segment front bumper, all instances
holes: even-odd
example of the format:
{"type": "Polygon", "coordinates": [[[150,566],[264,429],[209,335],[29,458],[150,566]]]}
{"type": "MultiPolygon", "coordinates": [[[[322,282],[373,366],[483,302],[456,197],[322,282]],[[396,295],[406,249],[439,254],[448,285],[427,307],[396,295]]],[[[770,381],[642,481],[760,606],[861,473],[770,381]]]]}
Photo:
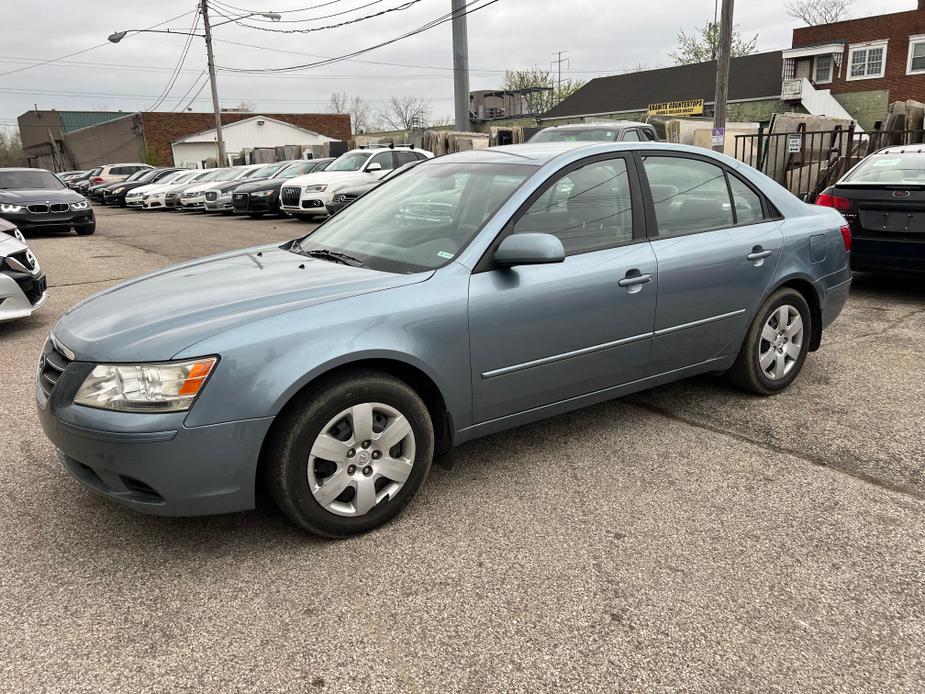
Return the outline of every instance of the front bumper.
{"type": "Polygon", "coordinates": [[[34,213],[30,212],[4,213],[3,217],[17,226],[21,230],[66,229],[77,226],[88,226],[94,223],[94,212],[90,207],[82,210],[70,210],[63,212],[34,213]]]}
{"type": "Polygon", "coordinates": [[[232,196],[229,194],[220,196],[213,200],[206,198],[204,204],[206,211],[215,212],[232,210],[232,196]]]}
{"type": "Polygon", "coordinates": [[[179,206],[182,210],[191,211],[201,210],[205,209],[205,198],[203,194],[198,196],[189,198],[179,198],[179,206]]]}
{"type": "Polygon", "coordinates": [[[72,405],[73,396],[92,364],[71,361],[47,398],[36,378],[37,409],[42,428],[57,449],[63,467],[83,485],[123,505],[144,513],[167,516],[209,515],[253,509],[257,465],[263,441],[273,421],[272,417],[190,428],[183,425],[187,412],[154,415],[106,411],[72,405]]]}
{"type": "Polygon", "coordinates": [[[278,195],[264,196],[258,196],[245,193],[241,194],[235,194],[233,201],[233,208],[236,213],[246,214],[254,212],[275,212],[279,210],[278,195]]]}
{"type": "Polygon", "coordinates": [[[11,275],[0,272],[0,322],[27,317],[41,307],[47,301],[47,283],[44,274],[34,277],[23,277],[17,278],[11,275]]]}

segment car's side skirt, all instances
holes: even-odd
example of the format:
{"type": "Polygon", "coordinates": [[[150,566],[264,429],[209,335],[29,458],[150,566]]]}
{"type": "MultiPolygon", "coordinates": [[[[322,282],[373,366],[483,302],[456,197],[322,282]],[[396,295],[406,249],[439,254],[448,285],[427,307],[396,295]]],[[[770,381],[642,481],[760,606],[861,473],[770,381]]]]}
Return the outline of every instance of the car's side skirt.
{"type": "Polygon", "coordinates": [[[596,391],[583,395],[551,403],[503,417],[482,422],[459,430],[454,437],[454,444],[458,444],[507,429],[519,426],[574,410],[703,373],[726,370],[731,367],[736,358],[735,354],[713,358],[690,366],[665,372],[634,381],[596,391]]]}

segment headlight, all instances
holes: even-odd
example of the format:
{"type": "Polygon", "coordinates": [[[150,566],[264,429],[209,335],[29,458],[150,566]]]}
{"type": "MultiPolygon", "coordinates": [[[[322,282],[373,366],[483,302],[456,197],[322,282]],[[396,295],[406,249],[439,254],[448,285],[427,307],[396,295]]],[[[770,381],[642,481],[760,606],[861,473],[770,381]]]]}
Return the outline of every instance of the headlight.
{"type": "Polygon", "coordinates": [[[275,191],[271,190],[267,190],[263,191],[259,191],[249,194],[253,197],[267,197],[272,196],[275,191]]]}
{"type": "Polygon", "coordinates": [[[90,205],[88,201],[84,200],[73,203],[69,206],[74,210],[81,210],[89,208],[90,205]]]}
{"type": "Polygon", "coordinates": [[[22,205],[16,204],[10,204],[4,203],[0,205],[0,212],[13,213],[22,211],[26,208],[22,205]]]}
{"type": "Polygon", "coordinates": [[[314,185],[310,185],[305,187],[304,192],[308,193],[311,192],[322,192],[326,190],[327,186],[323,184],[318,184],[314,185]]]}
{"type": "Polygon", "coordinates": [[[154,413],[184,411],[188,409],[202,388],[217,362],[217,358],[210,357],[190,361],[132,365],[116,364],[96,366],[81,386],[74,399],[75,404],[102,409],[154,413]]]}
{"type": "Polygon", "coordinates": [[[112,190],[110,194],[118,194],[123,192],[126,190],[125,187],[119,187],[117,188],[112,190]]]}

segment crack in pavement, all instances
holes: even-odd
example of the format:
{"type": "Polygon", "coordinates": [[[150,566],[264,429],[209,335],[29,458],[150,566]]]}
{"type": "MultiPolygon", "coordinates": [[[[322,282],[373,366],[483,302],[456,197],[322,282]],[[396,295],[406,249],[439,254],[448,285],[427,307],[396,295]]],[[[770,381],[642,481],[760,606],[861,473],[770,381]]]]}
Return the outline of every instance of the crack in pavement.
{"type": "Polygon", "coordinates": [[[925,313],[925,307],[909,312],[890,322],[882,328],[875,331],[837,340],[826,342],[826,346],[829,347],[872,337],[882,336],[910,318],[920,314],[925,313]]]}
{"type": "Polygon", "coordinates": [[[839,464],[805,453],[793,450],[771,443],[751,438],[744,434],[712,425],[685,417],[660,406],[634,399],[623,398],[623,401],[630,405],[684,424],[725,436],[780,454],[791,456],[816,466],[825,467],[883,489],[894,492],[920,500],[925,500],[925,493],[916,489],[884,480],[871,475],[846,468],[839,464]]]}

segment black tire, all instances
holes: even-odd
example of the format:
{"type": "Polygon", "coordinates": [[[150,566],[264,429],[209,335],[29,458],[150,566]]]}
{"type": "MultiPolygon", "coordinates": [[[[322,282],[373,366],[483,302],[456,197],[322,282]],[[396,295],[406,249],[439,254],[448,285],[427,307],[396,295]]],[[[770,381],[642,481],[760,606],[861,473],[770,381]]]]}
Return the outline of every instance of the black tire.
{"type": "Polygon", "coordinates": [[[250,212],[252,213],[248,213],[249,217],[253,219],[259,219],[263,217],[265,213],[263,212],[250,212]]]}
{"type": "Polygon", "coordinates": [[[75,230],[78,235],[90,235],[94,234],[96,228],[96,224],[95,220],[89,224],[80,226],[75,226],[75,230]]]}
{"type": "Polygon", "coordinates": [[[264,453],[266,486],[278,507],[295,523],[307,531],[326,537],[341,538],[367,532],[384,524],[400,513],[415,495],[426,477],[432,462],[434,447],[433,425],[427,408],[417,393],[404,382],[385,373],[363,369],[335,375],[298,397],[277,420],[264,453]],[[324,427],[340,412],[351,406],[370,402],[382,403],[396,409],[407,419],[414,437],[415,455],[410,474],[393,499],[383,500],[363,516],[342,516],[325,509],[313,495],[308,482],[308,453],[324,427]]]}
{"type": "Polygon", "coordinates": [[[806,300],[798,291],[786,287],[777,290],[767,299],[756,314],[746,336],[736,361],[726,375],[729,381],[742,390],[764,396],[773,395],[785,389],[796,379],[804,364],[815,327],[812,323],[812,315],[806,300]],[[766,324],[777,310],[786,305],[793,307],[799,314],[803,328],[799,354],[785,374],[777,378],[770,378],[761,366],[759,360],[760,349],[763,343],[769,345],[762,337],[762,332],[766,324]]]}

